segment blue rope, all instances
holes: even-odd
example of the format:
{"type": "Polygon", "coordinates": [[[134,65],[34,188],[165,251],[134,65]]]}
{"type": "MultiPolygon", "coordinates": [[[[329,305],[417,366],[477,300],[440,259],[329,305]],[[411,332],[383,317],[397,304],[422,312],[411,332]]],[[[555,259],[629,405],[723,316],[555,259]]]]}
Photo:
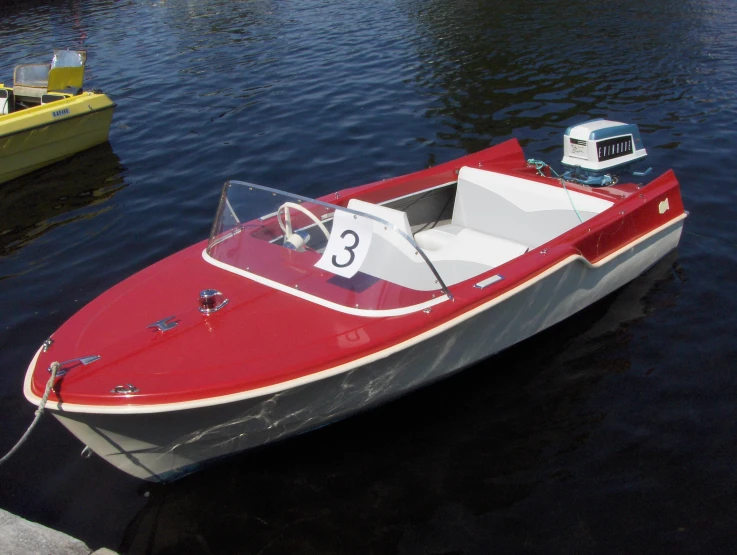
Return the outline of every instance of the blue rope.
{"type": "Polygon", "coordinates": [[[567,194],[570,203],[580,222],[583,223],[583,220],[580,214],[576,208],[572,198],[569,191],[566,186],[566,180],[561,176],[551,167],[543,161],[538,160],[534,159],[528,159],[527,162],[529,164],[534,165],[540,176],[547,177],[543,171],[545,167],[549,168],[552,173],[559,179],[563,187],[567,194]]]}
{"type": "Polygon", "coordinates": [[[553,168],[543,161],[538,160],[534,159],[528,159],[526,163],[534,165],[539,173],[541,177],[547,177],[542,170],[543,168],[547,167],[550,169],[551,173],[555,175],[556,177],[561,178],[562,176],[556,172],[553,168]]]}

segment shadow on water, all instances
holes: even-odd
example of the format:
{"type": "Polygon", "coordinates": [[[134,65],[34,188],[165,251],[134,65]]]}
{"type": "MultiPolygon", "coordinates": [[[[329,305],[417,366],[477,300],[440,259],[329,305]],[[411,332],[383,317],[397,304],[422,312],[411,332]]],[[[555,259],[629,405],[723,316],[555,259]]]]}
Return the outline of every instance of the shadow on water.
{"type": "MultiPolygon", "coordinates": [[[[522,506],[543,503],[550,483],[565,483],[579,468],[567,459],[574,458],[607,417],[606,407],[593,407],[591,401],[603,379],[630,370],[627,356],[628,328],[678,294],[682,278],[674,252],[640,278],[591,307],[551,329],[453,377],[380,408],[299,437],[229,459],[168,485],[144,485],[150,501],[128,528],[120,548],[123,553],[220,553],[234,548],[243,553],[488,553],[517,548],[532,540],[525,527],[505,529],[507,516],[522,506]]],[[[567,547],[586,545],[585,539],[564,539],[565,530],[554,530],[554,540],[567,547]]]]}
{"type": "Polygon", "coordinates": [[[92,217],[100,211],[103,204],[126,186],[123,176],[126,170],[107,142],[58,163],[0,185],[0,257],[10,255],[53,229],[83,218],[92,217]]]}

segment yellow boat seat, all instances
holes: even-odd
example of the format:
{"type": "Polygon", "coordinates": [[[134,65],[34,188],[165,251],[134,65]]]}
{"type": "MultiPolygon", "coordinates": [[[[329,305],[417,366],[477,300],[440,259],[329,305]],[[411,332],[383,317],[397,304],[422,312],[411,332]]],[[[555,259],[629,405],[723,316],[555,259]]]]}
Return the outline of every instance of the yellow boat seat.
{"type": "Polygon", "coordinates": [[[86,59],[86,51],[66,50],[55,50],[51,64],[23,64],[16,66],[14,73],[14,91],[16,99],[40,104],[42,96],[49,91],[59,91],[69,88],[82,89],[86,59]]]}

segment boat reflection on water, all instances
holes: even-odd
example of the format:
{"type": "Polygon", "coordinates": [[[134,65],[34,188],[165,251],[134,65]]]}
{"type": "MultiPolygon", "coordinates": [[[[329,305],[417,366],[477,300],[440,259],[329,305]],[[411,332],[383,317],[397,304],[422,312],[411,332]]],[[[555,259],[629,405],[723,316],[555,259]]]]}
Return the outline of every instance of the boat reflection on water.
{"type": "Polygon", "coordinates": [[[92,209],[101,205],[126,186],[123,175],[126,170],[110,144],[106,142],[76,155],[69,159],[6,183],[0,186],[0,256],[6,256],[15,252],[52,229],[83,217],[78,211],[85,208],[92,209]]]}

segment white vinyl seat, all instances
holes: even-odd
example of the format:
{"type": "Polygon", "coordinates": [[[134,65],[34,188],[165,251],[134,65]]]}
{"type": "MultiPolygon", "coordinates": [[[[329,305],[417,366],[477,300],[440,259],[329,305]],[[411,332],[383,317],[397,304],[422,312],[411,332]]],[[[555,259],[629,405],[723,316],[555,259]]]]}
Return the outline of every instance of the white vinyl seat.
{"type": "MultiPolygon", "coordinates": [[[[412,232],[408,220],[406,212],[393,209],[388,207],[367,202],[357,199],[350,199],[347,205],[347,208],[378,217],[392,224],[410,237],[412,237],[412,232]]],[[[380,225],[378,222],[374,222],[375,225],[380,225]]]]}
{"type": "MultiPolygon", "coordinates": [[[[471,229],[451,224],[419,232],[414,237],[416,243],[421,248],[445,283],[449,286],[471,278],[502,264],[526,252],[527,246],[471,229]]],[[[412,244],[392,229],[387,229],[384,224],[374,221],[371,248],[360,270],[369,275],[418,290],[432,290],[438,288],[434,276],[412,244]]],[[[348,208],[378,217],[395,226],[412,238],[411,228],[406,213],[387,207],[353,199],[348,202],[348,208]]]]}
{"type": "Polygon", "coordinates": [[[496,267],[525,253],[529,247],[520,243],[467,228],[451,224],[423,231],[416,234],[415,240],[424,251],[432,263],[443,261],[465,261],[478,263],[488,267],[488,269],[496,267]]]}
{"type": "Polygon", "coordinates": [[[433,251],[442,249],[450,245],[464,228],[457,225],[449,224],[417,232],[415,236],[415,240],[419,246],[425,250],[433,251]]]}
{"type": "MultiPolygon", "coordinates": [[[[372,225],[372,236],[369,250],[360,267],[362,273],[412,289],[429,291],[438,289],[438,285],[433,274],[413,244],[393,229],[380,222],[373,220],[372,225]]],[[[406,212],[352,198],[348,203],[347,208],[380,218],[400,230],[412,239],[412,233],[406,212]]]]}

